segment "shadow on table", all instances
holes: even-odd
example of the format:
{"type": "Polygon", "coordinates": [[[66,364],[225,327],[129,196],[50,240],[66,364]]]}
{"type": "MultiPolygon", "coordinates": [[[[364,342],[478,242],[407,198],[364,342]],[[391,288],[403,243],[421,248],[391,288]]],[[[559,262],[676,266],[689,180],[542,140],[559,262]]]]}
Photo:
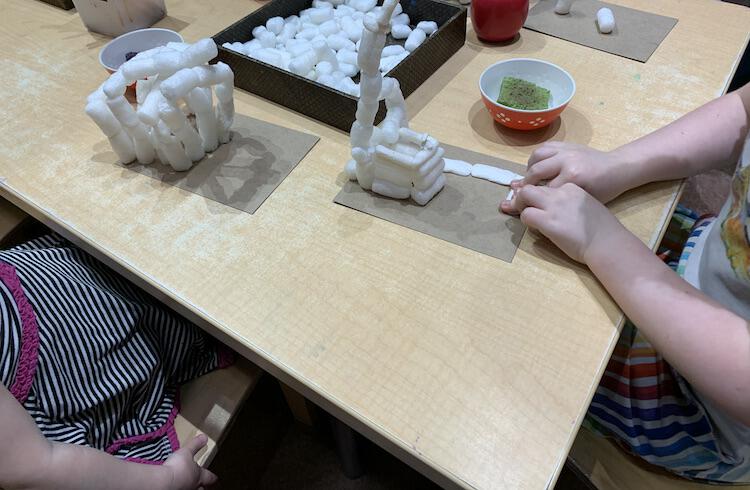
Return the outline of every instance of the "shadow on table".
{"type": "Polygon", "coordinates": [[[524,57],[528,55],[536,55],[543,49],[546,44],[546,36],[542,35],[529,35],[530,31],[523,29],[513,38],[509,41],[493,43],[479,40],[473,29],[468,29],[467,32],[466,46],[473,51],[478,52],[486,48],[492,48],[498,52],[498,61],[506,58],[509,53],[518,57],[524,57]]]}
{"type": "Polygon", "coordinates": [[[477,100],[468,112],[468,122],[476,134],[486,141],[517,147],[533,146],[549,141],[566,141],[586,145],[591,141],[593,130],[590,122],[582,113],[572,107],[566,108],[560,118],[547,127],[532,131],[523,131],[510,129],[495,122],[481,100],[477,100]]]}

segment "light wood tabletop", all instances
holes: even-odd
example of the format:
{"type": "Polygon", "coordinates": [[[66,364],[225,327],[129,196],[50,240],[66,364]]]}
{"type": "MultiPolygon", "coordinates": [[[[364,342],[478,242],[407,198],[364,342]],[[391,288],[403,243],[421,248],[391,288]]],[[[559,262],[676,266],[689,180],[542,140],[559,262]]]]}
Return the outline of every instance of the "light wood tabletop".
{"type": "MultiPolygon", "coordinates": [[[[4,0],[0,32],[2,116],[0,131],[1,194],[104,260],[252,360],[442,485],[472,488],[546,488],[555,482],[621,327],[622,314],[588,270],[570,261],[537,233],[527,232],[512,263],[507,263],[332,203],[344,180],[343,168],[348,154],[348,135],[240,90],[234,91],[237,112],[320,136],[319,143],[253,216],[119,167],[102,133],[83,113],[85,96],[107,77],[96,57],[107,39],[86,31],[75,11],[66,12],[34,0],[4,0]]],[[[430,133],[440,141],[523,163],[544,140],[564,140],[608,150],[657,128],[724,92],[747,41],[750,9],[713,0],[621,0],[624,5],[678,18],[678,24],[647,63],[639,63],[523,29],[519,41],[505,46],[483,46],[469,28],[467,44],[408,99],[412,128],[430,133]],[[496,61],[514,57],[538,57],[562,66],[574,76],[579,90],[559,123],[547,130],[524,134],[497,127],[481,104],[477,84],[481,70],[496,61]]],[[[179,30],[188,42],[212,35],[266,2],[247,0],[169,0],[169,16],[157,25],[179,30]]],[[[652,247],[657,243],[679,192],[679,183],[662,183],[631,191],[610,206],[627,227],[652,247]]]]}

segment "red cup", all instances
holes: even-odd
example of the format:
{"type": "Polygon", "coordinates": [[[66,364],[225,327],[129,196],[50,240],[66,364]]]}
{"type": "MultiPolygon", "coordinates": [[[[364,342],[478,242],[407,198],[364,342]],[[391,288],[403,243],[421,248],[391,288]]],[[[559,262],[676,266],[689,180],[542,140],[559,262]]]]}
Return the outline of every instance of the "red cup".
{"type": "Polygon", "coordinates": [[[479,39],[489,42],[499,42],[511,40],[520,31],[528,15],[529,5],[529,0],[472,0],[471,9],[471,18],[474,29],[479,39]]]}

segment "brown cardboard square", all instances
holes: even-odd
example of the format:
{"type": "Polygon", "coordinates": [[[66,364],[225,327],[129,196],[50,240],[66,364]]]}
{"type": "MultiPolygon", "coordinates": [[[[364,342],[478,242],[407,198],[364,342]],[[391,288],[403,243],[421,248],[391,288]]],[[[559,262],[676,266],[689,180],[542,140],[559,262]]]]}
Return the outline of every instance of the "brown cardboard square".
{"type": "Polygon", "coordinates": [[[315,136],[268,123],[236,113],[232,129],[232,140],[207,156],[186,172],[176,172],[168,165],[157,161],[146,166],[136,162],[124,167],[242,211],[253,214],[320,139],[315,136]]]}
{"type": "Polygon", "coordinates": [[[596,49],[639,61],[646,62],[677,23],[677,19],[594,0],[573,0],[570,14],[560,15],[554,12],[555,0],[540,0],[530,11],[524,27],[536,31],[596,49]],[[596,15],[599,9],[607,6],[612,10],[615,20],[615,30],[609,34],[602,34],[597,30],[596,15]]]}
{"type": "MultiPolygon", "coordinates": [[[[502,214],[497,208],[509,191],[508,187],[469,176],[465,177],[446,173],[446,187],[424,206],[420,206],[410,200],[391,199],[362,189],[356,182],[347,182],[335,198],[334,202],[432,236],[508,262],[512,261],[521,239],[525,228],[518,218],[502,214]]],[[[445,157],[463,160],[473,164],[480,163],[506,169],[523,175],[527,167],[508,161],[444,144],[445,157]]]]}

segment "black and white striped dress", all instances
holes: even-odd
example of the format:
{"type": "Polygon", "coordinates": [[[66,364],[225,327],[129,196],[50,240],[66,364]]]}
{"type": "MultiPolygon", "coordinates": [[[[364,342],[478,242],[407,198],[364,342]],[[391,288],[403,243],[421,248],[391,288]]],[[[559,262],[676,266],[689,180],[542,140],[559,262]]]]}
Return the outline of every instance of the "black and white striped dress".
{"type": "Polygon", "coordinates": [[[7,251],[0,251],[0,380],[31,415],[43,434],[51,440],[90,446],[126,459],[147,463],[161,463],[179,446],[172,422],[179,409],[179,384],[230,363],[232,357],[196,327],[160,304],[97,261],[57,235],[48,235],[7,251]]]}

